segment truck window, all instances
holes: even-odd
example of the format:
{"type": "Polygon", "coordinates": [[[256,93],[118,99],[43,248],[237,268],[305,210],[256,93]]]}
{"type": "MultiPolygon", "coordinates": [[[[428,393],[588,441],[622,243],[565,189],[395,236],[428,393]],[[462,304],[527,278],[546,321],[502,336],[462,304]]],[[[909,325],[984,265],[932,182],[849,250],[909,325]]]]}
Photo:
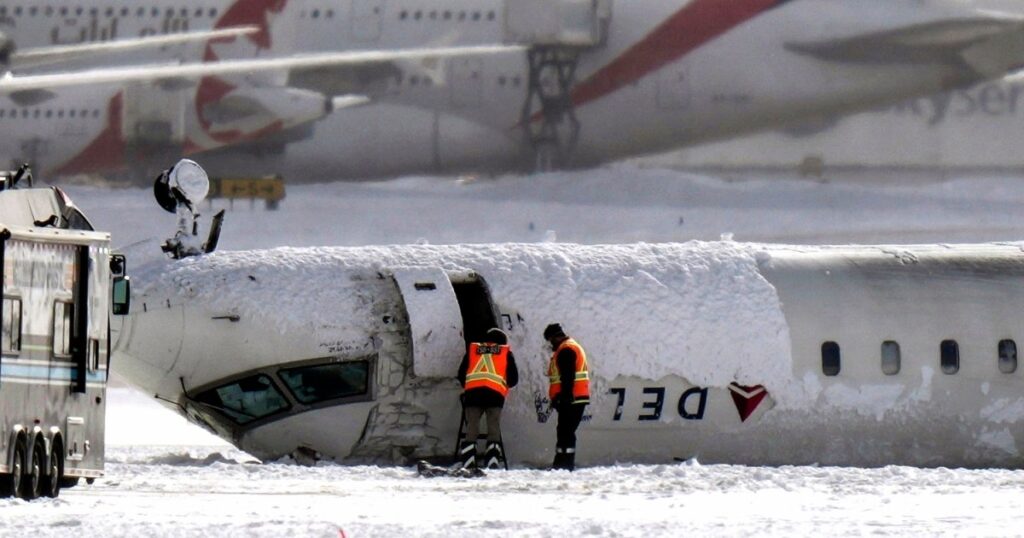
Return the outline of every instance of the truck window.
{"type": "Polygon", "coordinates": [[[21,332],[22,304],[20,299],[11,297],[4,297],[2,307],[2,337],[0,337],[0,350],[4,353],[16,353],[20,351],[21,347],[21,332]]]}
{"type": "Polygon", "coordinates": [[[267,375],[259,374],[241,379],[201,393],[196,397],[197,401],[208,405],[214,409],[219,411],[238,424],[245,424],[285,410],[290,407],[281,393],[267,375]]]}
{"type": "Polygon", "coordinates": [[[73,319],[73,313],[74,307],[73,303],[64,301],[56,301],[54,309],[53,340],[52,344],[53,354],[56,357],[70,357],[71,353],[71,335],[73,319]]]}
{"type": "Polygon", "coordinates": [[[368,393],[370,367],[368,361],[362,360],[284,369],[278,373],[297,401],[305,404],[312,404],[328,400],[364,395],[368,393]]]}

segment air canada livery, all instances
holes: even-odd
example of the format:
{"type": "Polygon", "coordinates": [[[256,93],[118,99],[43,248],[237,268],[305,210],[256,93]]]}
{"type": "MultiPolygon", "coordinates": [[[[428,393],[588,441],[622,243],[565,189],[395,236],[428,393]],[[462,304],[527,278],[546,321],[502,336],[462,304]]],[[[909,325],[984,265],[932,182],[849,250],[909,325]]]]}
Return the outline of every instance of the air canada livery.
{"type": "Polygon", "coordinates": [[[235,173],[289,172],[297,179],[361,178],[408,173],[498,172],[595,164],[873,108],[1004,77],[1024,64],[1024,9],[1013,4],[960,0],[386,0],[210,0],[188,4],[157,0],[142,5],[124,0],[28,2],[0,0],[0,27],[9,45],[68,49],[69,44],[145,39],[166,34],[195,34],[181,44],[85,61],[86,67],[116,71],[116,77],[75,70],[61,79],[48,67],[14,71],[26,81],[0,80],[0,158],[32,162],[40,169],[62,174],[139,170],[185,155],[198,155],[235,173]],[[266,61],[315,53],[482,47],[505,45],[505,50],[481,49],[437,58],[379,57],[375,63],[275,63],[266,61]],[[216,67],[228,62],[252,61],[242,70],[216,67]],[[211,64],[198,73],[194,64],[211,64]]]}
{"type": "Polygon", "coordinates": [[[132,313],[114,320],[114,363],[119,372],[163,403],[262,459],[309,452],[341,462],[396,462],[453,454],[460,418],[457,368],[467,343],[494,326],[507,332],[519,366],[520,384],[510,391],[502,422],[508,458],[517,466],[549,465],[554,453],[554,423],[547,399],[547,365],[551,352],[541,337],[545,325],[558,321],[586,350],[591,373],[591,401],[579,431],[578,461],[584,465],[620,462],[670,462],[679,459],[750,464],[798,464],[958,466],[1019,466],[1024,442],[1024,377],[1016,343],[1023,342],[1024,250],[1019,244],[805,247],[726,242],[620,245],[524,244],[281,249],[215,253],[136,269],[132,313]]]}

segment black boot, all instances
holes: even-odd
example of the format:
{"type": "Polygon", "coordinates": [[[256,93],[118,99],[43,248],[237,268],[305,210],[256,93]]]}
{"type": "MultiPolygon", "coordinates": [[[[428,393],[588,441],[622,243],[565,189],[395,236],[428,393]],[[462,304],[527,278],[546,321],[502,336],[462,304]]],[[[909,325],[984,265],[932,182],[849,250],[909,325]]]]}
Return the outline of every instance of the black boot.
{"type": "Polygon", "coordinates": [[[484,460],[485,462],[484,467],[487,469],[496,469],[505,468],[505,457],[502,443],[498,442],[489,442],[485,454],[484,460]]]}
{"type": "Polygon", "coordinates": [[[465,469],[473,469],[477,468],[476,455],[476,441],[464,440],[460,442],[459,453],[457,457],[458,461],[457,460],[458,467],[465,469]]]}
{"type": "Polygon", "coordinates": [[[565,449],[560,447],[556,447],[556,451],[554,460],[552,464],[552,470],[565,469],[566,459],[567,454],[565,453],[565,449]]]}
{"type": "Polygon", "coordinates": [[[575,468],[575,454],[576,456],[575,448],[567,448],[566,450],[563,468],[573,472],[575,468]]]}

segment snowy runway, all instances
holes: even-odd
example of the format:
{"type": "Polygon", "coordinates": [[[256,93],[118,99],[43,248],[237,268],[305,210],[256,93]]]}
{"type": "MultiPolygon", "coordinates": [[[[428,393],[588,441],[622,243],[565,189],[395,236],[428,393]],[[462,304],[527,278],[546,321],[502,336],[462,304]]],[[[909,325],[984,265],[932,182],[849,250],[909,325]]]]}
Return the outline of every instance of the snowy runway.
{"type": "Polygon", "coordinates": [[[533,470],[492,471],[482,479],[420,478],[412,468],[345,467],[325,464],[312,468],[286,464],[246,464],[247,456],[226,448],[124,447],[111,450],[106,479],[65,491],[58,500],[0,500],[0,520],[4,533],[39,536],[276,536],[371,537],[414,536],[747,536],[753,534],[784,536],[833,535],[1012,535],[1021,532],[1018,517],[1024,487],[1024,472],[1000,470],[979,471],[893,467],[874,469],[799,467],[766,468],[689,463],[651,466],[618,466],[584,469],[574,473],[533,470]]]}

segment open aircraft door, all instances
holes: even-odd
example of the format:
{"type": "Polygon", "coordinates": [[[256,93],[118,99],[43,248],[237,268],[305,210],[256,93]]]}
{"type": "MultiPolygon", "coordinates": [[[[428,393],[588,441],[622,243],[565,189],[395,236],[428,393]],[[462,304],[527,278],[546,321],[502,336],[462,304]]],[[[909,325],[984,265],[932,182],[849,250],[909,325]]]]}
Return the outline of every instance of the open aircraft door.
{"type": "Polygon", "coordinates": [[[392,276],[399,289],[405,304],[410,327],[413,373],[417,376],[454,378],[466,349],[461,311],[454,288],[446,273],[440,268],[425,268],[417,267],[392,270],[392,276]]]}

